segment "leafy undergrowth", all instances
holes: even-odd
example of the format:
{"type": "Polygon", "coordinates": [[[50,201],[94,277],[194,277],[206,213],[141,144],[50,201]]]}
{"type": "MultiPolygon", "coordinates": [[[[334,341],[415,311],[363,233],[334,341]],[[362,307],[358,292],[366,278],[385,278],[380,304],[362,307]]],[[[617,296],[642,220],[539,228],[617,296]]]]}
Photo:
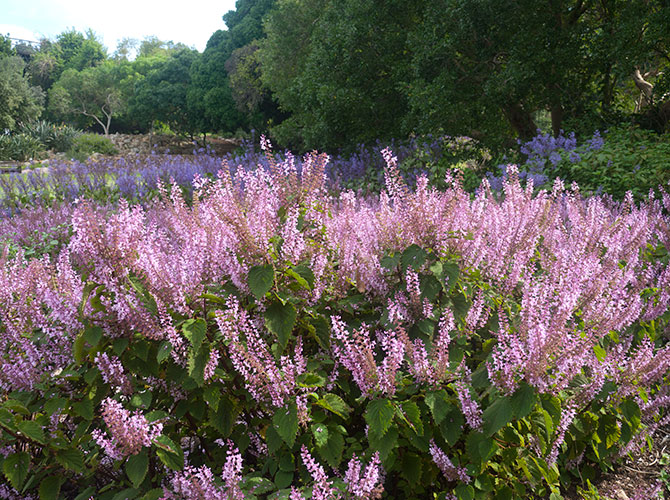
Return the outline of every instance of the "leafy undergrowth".
{"type": "Polygon", "coordinates": [[[583,197],[557,182],[551,192],[523,189],[512,168],[499,197],[484,188],[473,198],[456,182],[438,192],[422,177],[412,192],[401,179],[393,156],[386,150],[386,192],[367,199],[347,191],[333,198],[326,189],[326,156],[308,155],[299,175],[291,161],[277,162],[268,152],[268,168],[196,180],[188,204],[177,184],[162,188],[156,203],[107,209],[81,201],[69,216],[72,231],[42,259],[4,252],[0,274],[0,455],[7,484],[0,487],[0,496],[54,498],[315,498],[560,499],[572,485],[581,488],[668,423],[670,352],[667,342],[670,296],[668,193],[638,204],[583,197]]]}

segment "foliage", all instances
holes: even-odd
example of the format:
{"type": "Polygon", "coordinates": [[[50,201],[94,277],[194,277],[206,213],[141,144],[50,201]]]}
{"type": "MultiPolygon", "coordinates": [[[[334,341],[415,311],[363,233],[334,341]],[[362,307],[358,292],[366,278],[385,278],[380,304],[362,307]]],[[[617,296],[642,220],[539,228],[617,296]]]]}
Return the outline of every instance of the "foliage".
{"type": "Polygon", "coordinates": [[[67,125],[62,124],[58,125],[42,120],[23,125],[19,131],[36,139],[47,149],[51,149],[58,152],[65,152],[72,148],[74,141],[81,133],[81,131],[67,125]]]}
{"type": "Polygon", "coordinates": [[[85,159],[92,154],[97,153],[105,155],[114,155],[119,153],[110,139],[98,134],[86,133],[78,136],[74,139],[71,149],[67,152],[73,157],[79,159],[83,158],[85,159]]]}
{"type": "Polygon", "coordinates": [[[5,160],[24,161],[35,158],[45,149],[39,140],[28,134],[22,133],[13,133],[9,134],[0,134],[0,160],[5,160]]]}
{"type": "Polygon", "coordinates": [[[196,110],[190,108],[187,98],[187,93],[191,82],[190,71],[192,66],[199,57],[198,51],[186,48],[171,54],[168,58],[135,84],[131,106],[128,112],[133,115],[135,119],[148,124],[159,121],[168,125],[174,131],[191,135],[197,134],[200,129],[200,117],[196,110]]]}
{"type": "MultiPolygon", "coordinates": [[[[549,187],[557,177],[568,183],[576,182],[584,193],[604,193],[612,196],[616,199],[623,199],[629,191],[637,200],[646,198],[651,190],[670,183],[670,174],[667,168],[667,160],[670,156],[670,149],[666,138],[653,132],[632,128],[615,128],[602,135],[597,130],[592,137],[579,145],[575,135],[553,137],[548,134],[539,133],[535,138],[521,145],[522,159],[525,163],[521,166],[520,177],[524,179],[532,179],[536,186],[549,187]]],[[[495,190],[500,190],[502,177],[487,174],[491,187],[495,190]]],[[[500,165],[503,175],[505,175],[506,165],[500,165]]]]}
{"type": "Polygon", "coordinates": [[[440,192],[429,188],[424,177],[412,191],[402,181],[392,154],[385,149],[387,188],[379,197],[360,197],[349,191],[333,197],[325,193],[325,155],[307,155],[298,172],[291,157],[279,163],[268,153],[268,169],[225,171],[209,180],[198,178],[190,206],[176,185],[164,188],[160,202],[143,208],[122,202],[112,211],[82,201],[71,214],[72,239],[55,259],[2,258],[0,316],[0,385],[4,393],[0,410],[0,433],[6,446],[0,466],[11,494],[146,498],[265,498],[458,498],[526,498],[530,494],[558,499],[574,480],[594,478],[596,463],[606,467],[665,423],[670,353],[662,334],[670,319],[669,220],[670,196],[625,205],[560,189],[534,194],[509,177],[501,200],[483,189],[473,200],[457,183],[440,192]]]}
{"type": "Polygon", "coordinates": [[[31,86],[24,74],[25,63],[19,56],[9,56],[0,58],[0,131],[16,129],[17,125],[37,119],[42,111],[44,98],[42,91],[37,87],[31,86]]]}
{"type": "Polygon", "coordinates": [[[79,71],[72,69],[66,70],[58,81],[49,92],[49,108],[52,113],[60,114],[71,119],[83,118],[85,124],[96,122],[101,127],[104,133],[108,135],[112,118],[121,111],[123,103],[123,96],[121,92],[120,85],[122,74],[118,71],[119,67],[113,63],[109,62],[96,67],[89,68],[79,71]]]}

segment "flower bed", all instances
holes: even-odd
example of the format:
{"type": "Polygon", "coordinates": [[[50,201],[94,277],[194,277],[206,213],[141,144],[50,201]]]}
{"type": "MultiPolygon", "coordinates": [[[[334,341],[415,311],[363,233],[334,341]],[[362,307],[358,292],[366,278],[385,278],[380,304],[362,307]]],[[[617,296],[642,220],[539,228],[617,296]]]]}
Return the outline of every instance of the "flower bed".
{"type": "Polygon", "coordinates": [[[474,199],[450,178],[446,190],[431,189],[423,177],[411,191],[398,173],[395,158],[386,150],[386,192],[366,199],[348,191],[335,196],[326,191],[326,156],[307,155],[299,173],[290,159],[281,162],[268,155],[267,169],[220,171],[214,179],[196,178],[188,203],[177,183],[163,188],[156,203],[104,209],[82,200],[71,214],[72,238],[56,256],[35,259],[4,253],[0,275],[0,433],[2,470],[9,483],[0,492],[7,497],[128,498],[484,498],[561,497],[561,491],[644,443],[645,437],[668,421],[670,348],[666,345],[670,298],[668,193],[640,204],[583,197],[556,182],[552,191],[533,192],[532,184],[523,188],[511,168],[501,196],[494,196],[485,184],[474,199]]]}

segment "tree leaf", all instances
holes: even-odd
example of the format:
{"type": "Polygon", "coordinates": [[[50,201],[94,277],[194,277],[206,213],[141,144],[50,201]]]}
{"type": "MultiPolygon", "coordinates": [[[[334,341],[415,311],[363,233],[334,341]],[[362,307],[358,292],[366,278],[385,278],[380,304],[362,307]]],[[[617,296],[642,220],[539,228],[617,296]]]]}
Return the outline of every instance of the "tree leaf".
{"type": "Polygon", "coordinates": [[[4,460],[2,464],[3,471],[5,476],[9,481],[12,487],[17,490],[20,490],[28,474],[30,466],[30,455],[25,452],[18,452],[20,453],[9,454],[4,460]]]}
{"type": "Polygon", "coordinates": [[[247,282],[250,290],[257,299],[261,299],[271,289],[274,282],[274,270],[272,266],[268,264],[261,266],[254,266],[249,270],[247,282]]]}
{"type": "Polygon", "coordinates": [[[274,428],[286,444],[291,448],[295,442],[298,430],[298,423],[297,408],[294,403],[287,408],[280,408],[276,410],[273,419],[274,428]]]}
{"type": "Polygon", "coordinates": [[[149,462],[147,452],[146,450],[142,450],[139,454],[132,455],[127,459],[125,467],[126,473],[131,482],[135,488],[138,488],[144,480],[148,471],[148,466],[149,462]]]}

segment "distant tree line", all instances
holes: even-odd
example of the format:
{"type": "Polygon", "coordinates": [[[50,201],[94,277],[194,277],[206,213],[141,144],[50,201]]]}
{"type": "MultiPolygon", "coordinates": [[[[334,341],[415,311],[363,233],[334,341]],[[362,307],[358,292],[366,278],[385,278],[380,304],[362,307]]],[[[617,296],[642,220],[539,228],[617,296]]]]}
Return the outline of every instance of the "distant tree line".
{"type": "Polygon", "coordinates": [[[140,42],[124,38],[111,56],[92,32],[65,31],[52,40],[42,39],[38,48],[12,45],[0,36],[0,129],[10,129],[38,117],[102,131],[143,132],[159,126],[193,138],[210,133],[232,133],[254,129],[270,133],[277,143],[297,149],[335,149],[380,139],[427,133],[462,134],[484,139],[494,137],[532,137],[542,118],[557,135],[562,128],[583,130],[634,118],[647,127],[663,130],[670,120],[670,5],[667,0],[385,0],[238,0],[235,9],[222,16],[228,29],[215,32],[202,53],[181,44],[149,38],[140,42]]]}

